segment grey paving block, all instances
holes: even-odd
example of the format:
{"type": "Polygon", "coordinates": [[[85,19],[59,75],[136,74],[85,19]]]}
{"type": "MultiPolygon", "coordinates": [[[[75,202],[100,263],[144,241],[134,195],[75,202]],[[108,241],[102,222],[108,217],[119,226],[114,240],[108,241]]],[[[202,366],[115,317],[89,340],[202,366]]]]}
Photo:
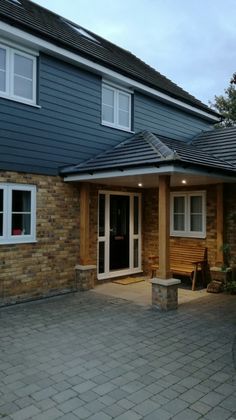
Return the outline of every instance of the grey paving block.
{"type": "Polygon", "coordinates": [[[200,399],[200,401],[205,403],[213,407],[214,407],[218,404],[223,400],[225,399],[225,396],[216,392],[212,391],[213,392],[210,392],[200,399]]]}
{"type": "Polygon", "coordinates": [[[196,420],[202,418],[201,414],[188,408],[182,411],[178,414],[175,416],[171,418],[174,420],[196,420]]]}
{"type": "Polygon", "coordinates": [[[114,418],[127,419],[162,420],[186,416],[208,418],[236,418],[235,397],[235,378],[232,369],[232,342],[235,332],[236,305],[229,295],[213,296],[209,295],[206,300],[200,299],[181,306],[175,313],[159,313],[133,304],[128,301],[106,297],[92,292],[86,292],[13,307],[1,310],[0,355],[0,414],[5,409],[9,419],[23,420],[29,418],[36,420],[56,417],[60,413],[60,418],[69,420],[89,418],[97,414],[114,418]]]}
{"type": "Polygon", "coordinates": [[[172,414],[166,411],[161,408],[160,408],[156,410],[144,417],[143,416],[143,420],[168,420],[172,418],[173,417],[172,414]]]}
{"type": "Polygon", "coordinates": [[[188,403],[187,403],[184,401],[179,399],[175,399],[168,402],[169,403],[164,404],[162,408],[167,411],[173,414],[174,415],[178,414],[179,412],[184,410],[184,409],[188,407],[188,403]]]}
{"type": "Polygon", "coordinates": [[[216,407],[211,410],[205,415],[205,418],[211,420],[225,420],[230,418],[232,413],[228,410],[225,409],[221,407],[216,407]]]}
{"type": "Polygon", "coordinates": [[[33,418],[36,415],[40,413],[40,410],[36,407],[34,405],[30,405],[30,406],[24,408],[18,411],[11,415],[12,419],[15,420],[24,420],[33,418]]]}

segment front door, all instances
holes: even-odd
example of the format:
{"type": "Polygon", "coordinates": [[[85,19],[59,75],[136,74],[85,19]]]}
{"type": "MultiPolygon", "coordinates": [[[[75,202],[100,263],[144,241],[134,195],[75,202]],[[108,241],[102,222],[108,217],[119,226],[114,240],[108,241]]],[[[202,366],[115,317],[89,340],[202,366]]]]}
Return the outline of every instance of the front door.
{"type": "Polygon", "coordinates": [[[140,272],[141,268],[141,194],[131,193],[122,193],[102,191],[99,194],[99,207],[98,246],[98,279],[101,279],[140,272]]]}
{"type": "Polygon", "coordinates": [[[110,259],[109,263],[110,267],[110,271],[114,270],[118,270],[122,269],[129,268],[129,249],[130,217],[130,196],[110,195],[110,259]]]}

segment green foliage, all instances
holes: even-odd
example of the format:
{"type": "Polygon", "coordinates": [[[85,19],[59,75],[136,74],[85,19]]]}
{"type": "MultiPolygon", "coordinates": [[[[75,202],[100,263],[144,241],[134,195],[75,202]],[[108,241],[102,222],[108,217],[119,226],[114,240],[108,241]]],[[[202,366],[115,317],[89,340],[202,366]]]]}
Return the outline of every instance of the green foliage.
{"type": "Polygon", "coordinates": [[[232,282],[228,282],[225,287],[225,290],[231,294],[236,294],[236,281],[230,281],[232,282]]]}
{"type": "Polygon", "coordinates": [[[230,81],[229,87],[225,89],[225,95],[223,95],[215,96],[215,100],[214,103],[210,103],[211,107],[213,108],[220,113],[223,117],[224,118],[222,122],[216,125],[216,128],[218,128],[236,126],[236,73],[234,73],[231,80],[230,81]]]}

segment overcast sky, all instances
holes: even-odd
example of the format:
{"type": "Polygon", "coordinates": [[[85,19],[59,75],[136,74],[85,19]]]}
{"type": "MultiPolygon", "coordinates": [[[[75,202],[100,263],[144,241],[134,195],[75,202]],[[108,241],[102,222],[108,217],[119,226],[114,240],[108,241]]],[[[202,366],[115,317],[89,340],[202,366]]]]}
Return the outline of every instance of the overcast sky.
{"type": "Polygon", "coordinates": [[[236,0],[85,0],[34,0],[35,2],[44,6],[92,31],[126,49],[133,53],[199,99],[206,103],[213,100],[215,95],[223,94],[225,89],[228,85],[231,76],[236,69],[236,0]]]}

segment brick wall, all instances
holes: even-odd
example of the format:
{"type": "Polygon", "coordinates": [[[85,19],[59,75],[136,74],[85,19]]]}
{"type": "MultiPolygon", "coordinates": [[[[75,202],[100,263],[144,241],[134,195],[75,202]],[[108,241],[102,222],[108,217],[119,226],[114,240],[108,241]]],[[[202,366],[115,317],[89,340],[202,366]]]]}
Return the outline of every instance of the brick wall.
{"type": "MultiPolygon", "coordinates": [[[[25,299],[54,294],[73,289],[75,285],[75,274],[74,267],[79,261],[79,186],[65,183],[58,177],[54,177],[6,172],[1,172],[0,177],[0,182],[32,184],[37,186],[37,243],[30,244],[0,245],[0,300],[6,302],[11,298],[15,300],[25,299]]],[[[144,273],[150,273],[150,268],[158,253],[158,189],[142,190],[142,258],[144,273]]],[[[178,239],[187,248],[190,243],[199,243],[208,247],[210,264],[214,266],[216,257],[216,187],[213,185],[209,187],[198,187],[194,189],[207,189],[207,239],[171,238],[171,245],[178,239]]],[[[113,187],[91,184],[90,189],[90,257],[91,263],[96,265],[97,261],[98,189],[120,191],[141,191],[127,188],[113,187]]],[[[235,199],[236,185],[225,187],[226,227],[226,237],[236,255],[236,230],[229,216],[229,209],[236,212],[236,204],[235,199]]]]}
{"type": "Polygon", "coordinates": [[[9,172],[2,172],[0,175],[0,182],[27,184],[32,184],[37,186],[37,199],[36,235],[37,243],[16,244],[8,245],[0,245],[0,302],[5,303],[13,298],[17,300],[27,299],[31,297],[35,297],[53,294],[72,289],[75,283],[75,273],[74,268],[79,259],[79,190],[78,186],[66,184],[58,177],[24,174],[9,172]]]}

